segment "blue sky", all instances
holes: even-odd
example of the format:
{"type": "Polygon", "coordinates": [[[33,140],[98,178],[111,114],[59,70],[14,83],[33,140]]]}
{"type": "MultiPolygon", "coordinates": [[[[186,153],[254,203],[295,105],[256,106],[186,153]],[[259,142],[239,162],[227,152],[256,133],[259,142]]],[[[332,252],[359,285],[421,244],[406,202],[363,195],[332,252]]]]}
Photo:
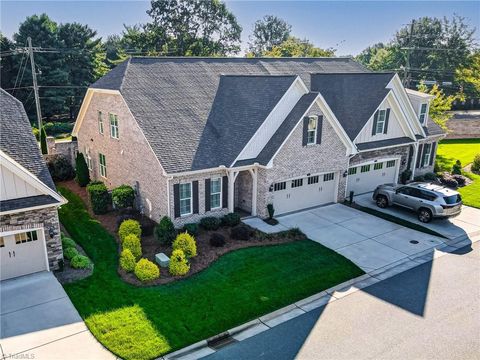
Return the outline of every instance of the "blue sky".
{"type": "MultiPolygon", "coordinates": [[[[390,40],[397,29],[406,24],[413,18],[424,16],[449,17],[455,13],[465,17],[467,22],[480,29],[480,1],[240,1],[227,1],[227,6],[237,17],[244,30],[242,34],[243,48],[247,46],[248,39],[255,21],[267,14],[276,15],[284,19],[292,25],[292,34],[298,37],[307,38],[318,46],[325,48],[332,47],[338,49],[337,55],[356,55],[367,46],[377,42],[390,40]]],[[[27,15],[44,12],[57,22],[78,22],[87,24],[98,31],[99,36],[105,37],[110,34],[121,33],[124,24],[131,25],[148,21],[148,17],[145,12],[149,7],[150,1],[37,1],[9,1],[1,0],[1,17],[0,30],[10,38],[27,15]]],[[[475,38],[480,38],[478,29],[475,38]]]]}

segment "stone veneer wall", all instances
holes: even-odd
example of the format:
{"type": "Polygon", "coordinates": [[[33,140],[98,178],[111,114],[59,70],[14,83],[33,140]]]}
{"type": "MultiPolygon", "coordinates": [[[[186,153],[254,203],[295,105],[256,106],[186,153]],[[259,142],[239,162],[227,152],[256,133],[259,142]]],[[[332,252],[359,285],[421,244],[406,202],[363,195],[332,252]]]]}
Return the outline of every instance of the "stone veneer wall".
{"type": "MultiPolygon", "coordinates": [[[[346,154],[346,148],[326,118],[324,116],[322,131],[322,144],[316,145],[303,146],[302,143],[303,136],[302,121],[300,120],[296,127],[282,148],[273,160],[273,167],[270,169],[259,169],[258,178],[257,214],[261,217],[266,217],[268,213],[266,208],[268,203],[272,202],[273,193],[268,190],[273,183],[296,177],[305,177],[309,174],[315,174],[325,172],[337,172],[336,176],[339,177],[339,186],[337,196],[337,201],[341,201],[345,196],[346,179],[341,175],[348,169],[348,157],[346,154]]],[[[321,111],[316,104],[310,110],[307,115],[321,115],[321,111]]]]}
{"type": "Polygon", "coordinates": [[[63,141],[56,140],[51,136],[47,137],[47,141],[48,155],[62,155],[69,160],[73,167],[75,167],[75,162],[76,156],[78,152],[78,144],[76,140],[74,141],[71,140],[63,141]]]}
{"type": "Polygon", "coordinates": [[[434,138],[430,138],[422,141],[419,141],[419,144],[421,144],[436,143],[436,149],[433,160],[432,165],[427,165],[421,168],[416,168],[416,158],[415,161],[415,172],[414,176],[420,176],[430,172],[434,172],[434,166],[436,158],[438,147],[438,141],[441,140],[442,136],[434,138]]]}
{"type": "Polygon", "coordinates": [[[46,242],[47,251],[50,270],[55,270],[59,268],[59,261],[63,259],[62,245],[61,242],[59,220],[56,206],[41,209],[4,215],[0,217],[0,231],[25,230],[40,227],[44,227],[44,235],[46,242]],[[51,238],[49,232],[52,228],[54,232],[53,238],[51,238]]]}

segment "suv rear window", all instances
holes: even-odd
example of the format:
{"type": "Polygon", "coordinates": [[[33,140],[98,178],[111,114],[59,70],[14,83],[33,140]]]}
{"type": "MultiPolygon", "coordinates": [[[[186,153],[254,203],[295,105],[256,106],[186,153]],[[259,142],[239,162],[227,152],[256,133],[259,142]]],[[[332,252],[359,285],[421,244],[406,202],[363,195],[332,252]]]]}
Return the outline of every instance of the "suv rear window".
{"type": "Polygon", "coordinates": [[[455,204],[461,201],[461,196],[459,195],[450,195],[452,196],[447,196],[443,197],[444,200],[446,204],[450,205],[455,204]]]}

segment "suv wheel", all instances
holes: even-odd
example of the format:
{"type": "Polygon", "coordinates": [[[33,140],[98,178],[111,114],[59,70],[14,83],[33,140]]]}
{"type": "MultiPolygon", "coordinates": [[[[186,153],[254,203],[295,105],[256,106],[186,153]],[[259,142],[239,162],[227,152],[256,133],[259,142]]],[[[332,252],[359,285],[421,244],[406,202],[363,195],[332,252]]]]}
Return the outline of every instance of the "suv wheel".
{"type": "Polygon", "coordinates": [[[378,195],[376,198],[376,205],[381,208],[386,208],[388,205],[388,199],[383,195],[378,195]]]}
{"type": "Polygon", "coordinates": [[[421,208],[418,213],[418,218],[421,222],[426,223],[430,222],[432,219],[432,213],[429,209],[423,208],[421,208]]]}

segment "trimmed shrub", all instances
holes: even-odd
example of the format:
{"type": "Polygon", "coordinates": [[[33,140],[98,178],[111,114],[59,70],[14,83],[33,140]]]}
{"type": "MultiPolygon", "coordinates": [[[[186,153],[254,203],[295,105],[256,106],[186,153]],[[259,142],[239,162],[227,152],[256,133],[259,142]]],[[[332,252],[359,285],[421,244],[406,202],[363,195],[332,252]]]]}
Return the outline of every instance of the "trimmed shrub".
{"type": "Polygon", "coordinates": [[[274,214],[275,210],[273,204],[271,204],[271,203],[267,205],[267,208],[269,219],[273,219],[274,214]]]}
{"type": "Polygon", "coordinates": [[[424,176],[422,175],[418,176],[415,176],[414,179],[415,182],[424,182],[425,180],[424,176]]]}
{"type": "Polygon", "coordinates": [[[65,156],[61,155],[54,155],[48,157],[47,165],[50,173],[54,181],[64,181],[73,179],[75,176],[75,172],[69,160],[65,156]]]}
{"type": "Polygon", "coordinates": [[[190,265],[189,265],[186,257],[183,251],[179,249],[173,251],[171,257],[170,256],[169,271],[170,273],[175,276],[182,276],[186,274],[187,274],[190,269],[190,265]]]}
{"type": "Polygon", "coordinates": [[[72,260],[74,257],[79,255],[79,254],[78,250],[74,247],[68,247],[62,252],[64,253],[64,257],[70,260],[72,260]]]}
{"type": "Polygon", "coordinates": [[[436,181],[437,179],[437,177],[435,173],[433,173],[429,172],[429,173],[424,174],[424,179],[428,181],[436,181]]]}
{"type": "Polygon", "coordinates": [[[205,217],[200,220],[200,226],[206,230],[218,230],[221,224],[221,220],[219,218],[215,217],[205,217]]]}
{"type": "Polygon", "coordinates": [[[122,243],[126,236],[133,234],[134,235],[138,238],[140,238],[142,233],[140,223],[136,220],[131,219],[127,219],[121,223],[119,228],[118,233],[120,239],[122,243]]]}
{"type": "Polygon", "coordinates": [[[107,189],[104,183],[100,181],[92,182],[86,186],[88,191],[93,212],[96,214],[103,214],[107,213],[110,203],[111,199],[107,189]]]}
{"type": "Polygon", "coordinates": [[[116,209],[121,209],[131,207],[133,207],[134,202],[135,198],[135,193],[134,189],[130,186],[124,184],[112,190],[112,202],[116,209]]]}
{"type": "Polygon", "coordinates": [[[199,231],[199,228],[197,223],[186,223],[183,228],[183,232],[187,232],[189,234],[193,236],[197,236],[199,231]]]}
{"type": "Polygon", "coordinates": [[[440,178],[440,182],[444,185],[451,188],[455,189],[457,188],[459,184],[458,185],[457,179],[456,181],[453,174],[453,176],[447,172],[445,172],[441,174],[440,178]]]}
{"type": "Polygon", "coordinates": [[[236,213],[230,213],[224,216],[223,215],[222,221],[221,219],[223,225],[226,226],[233,227],[239,224],[240,224],[240,215],[236,213]]]}
{"type": "Polygon", "coordinates": [[[456,160],[455,164],[452,167],[452,174],[462,175],[462,166],[460,160],[456,160]]]}
{"type": "Polygon", "coordinates": [[[173,223],[169,217],[165,216],[160,220],[160,222],[155,228],[155,236],[158,241],[162,244],[166,245],[170,245],[173,241],[174,240],[176,235],[176,231],[174,226],[173,223]]]}
{"type": "Polygon", "coordinates": [[[120,267],[125,270],[125,271],[130,272],[134,271],[136,264],[136,260],[130,249],[127,248],[122,251],[120,257],[120,267]]]}
{"type": "Polygon", "coordinates": [[[48,150],[46,138],[47,138],[45,127],[42,127],[41,131],[40,132],[40,139],[41,151],[44,155],[48,154],[48,150]]]}
{"type": "Polygon", "coordinates": [[[408,169],[405,169],[401,174],[400,179],[402,184],[406,184],[410,178],[412,174],[412,171],[408,169]]]}
{"type": "Polygon", "coordinates": [[[70,238],[64,237],[62,239],[62,246],[64,250],[68,248],[75,248],[76,246],[76,244],[74,240],[70,238]]]}
{"type": "Polygon", "coordinates": [[[133,255],[136,259],[142,256],[142,252],[140,240],[137,236],[133,234],[130,234],[125,236],[122,243],[123,249],[129,249],[133,255]]]}
{"type": "Polygon", "coordinates": [[[155,279],[159,278],[160,274],[160,272],[158,266],[152,262],[147,259],[143,258],[138,261],[139,262],[135,265],[134,272],[138,279],[142,281],[142,282],[155,280],[155,279]]]}
{"type": "Polygon", "coordinates": [[[461,175],[452,175],[453,179],[458,183],[458,186],[465,186],[467,179],[465,176],[461,175]]]}
{"type": "Polygon", "coordinates": [[[222,247],[224,246],[226,241],[224,236],[218,233],[213,233],[210,238],[210,245],[214,247],[222,247]]]}
{"type": "Polygon", "coordinates": [[[252,235],[252,232],[250,228],[244,225],[239,225],[231,229],[230,234],[231,238],[237,240],[248,241],[252,235]]]}
{"type": "Polygon", "coordinates": [[[89,171],[88,167],[83,154],[79,152],[77,155],[76,160],[76,175],[75,179],[79,186],[84,187],[90,182],[89,171]]]}
{"type": "Polygon", "coordinates": [[[89,267],[91,263],[89,258],[85,256],[81,255],[76,255],[78,256],[73,257],[71,261],[71,266],[76,269],[84,269],[89,267]]]}
{"type": "Polygon", "coordinates": [[[189,258],[194,257],[197,255],[197,250],[196,243],[194,237],[189,234],[186,232],[184,233],[180,233],[176,238],[173,243],[172,248],[174,250],[180,249],[184,252],[185,256],[189,258]]]}
{"type": "Polygon", "coordinates": [[[471,168],[472,171],[476,172],[480,172],[480,154],[476,154],[473,160],[473,162],[471,168]]]}

